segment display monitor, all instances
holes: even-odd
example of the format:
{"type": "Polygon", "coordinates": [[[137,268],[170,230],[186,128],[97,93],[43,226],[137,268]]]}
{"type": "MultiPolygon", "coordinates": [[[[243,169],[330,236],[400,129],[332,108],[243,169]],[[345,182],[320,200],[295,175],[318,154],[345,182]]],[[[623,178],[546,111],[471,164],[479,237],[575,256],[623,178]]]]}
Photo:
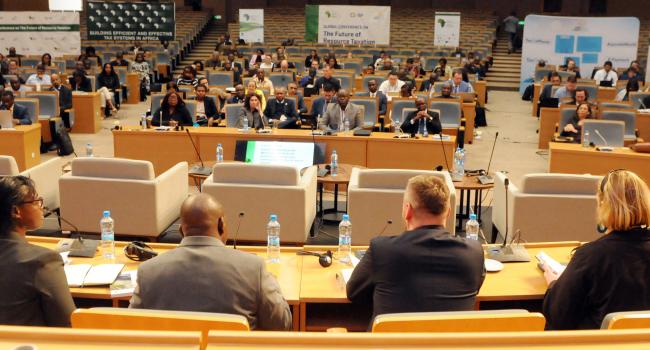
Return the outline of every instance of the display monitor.
{"type": "Polygon", "coordinates": [[[316,164],[324,163],[325,157],[325,143],[301,142],[272,141],[238,140],[236,144],[235,155],[235,160],[255,164],[291,165],[301,169],[316,164]]]}

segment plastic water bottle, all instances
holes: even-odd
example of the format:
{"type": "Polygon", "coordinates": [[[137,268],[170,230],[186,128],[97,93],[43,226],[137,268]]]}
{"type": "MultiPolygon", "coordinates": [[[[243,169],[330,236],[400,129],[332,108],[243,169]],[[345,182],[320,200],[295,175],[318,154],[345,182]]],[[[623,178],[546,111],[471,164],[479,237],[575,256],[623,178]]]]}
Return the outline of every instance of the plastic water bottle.
{"type": "Polygon", "coordinates": [[[458,147],[454,155],[454,172],[460,176],[464,176],[465,173],[464,169],[465,153],[464,149],[458,147]]]}
{"type": "Polygon", "coordinates": [[[193,124],[193,128],[199,128],[200,126],[198,122],[194,122],[193,124]]]}
{"type": "Polygon", "coordinates": [[[331,159],[330,170],[331,176],[337,176],[338,172],[338,156],[336,150],[333,150],[331,155],[331,159]]]}
{"type": "Polygon", "coordinates": [[[350,131],[350,124],[348,119],[345,119],[344,122],[344,131],[346,132],[350,131]]]}
{"type": "Polygon", "coordinates": [[[222,163],[223,161],[223,153],[224,153],[223,149],[222,144],[219,143],[216,148],[216,162],[218,163],[222,163]]]}
{"type": "Polygon", "coordinates": [[[141,119],[140,124],[142,129],[147,129],[147,121],[146,114],[143,113],[142,117],[141,115],[141,119]]]}
{"type": "Polygon", "coordinates": [[[100,221],[101,235],[101,251],[103,258],[111,260],[115,259],[114,233],[114,220],[110,216],[110,211],[107,210],[103,212],[103,216],[100,221]]]}
{"type": "Polygon", "coordinates": [[[278,221],[276,215],[270,215],[270,220],[267,226],[267,258],[268,262],[273,263],[280,263],[280,225],[278,221]]]}
{"type": "Polygon", "coordinates": [[[244,132],[248,132],[249,130],[248,118],[247,118],[246,114],[244,114],[243,121],[243,130],[244,132]]]}
{"type": "Polygon", "coordinates": [[[339,225],[339,235],[338,258],[340,262],[346,263],[350,263],[351,245],[352,223],[351,225],[348,214],[344,214],[342,220],[339,225]]]}
{"type": "Polygon", "coordinates": [[[590,135],[588,131],[584,131],[584,133],[582,141],[582,146],[585,148],[589,148],[590,142],[589,137],[590,135]]]}
{"type": "Polygon", "coordinates": [[[470,213],[469,219],[466,223],[466,238],[469,239],[478,241],[479,239],[479,235],[480,225],[478,221],[477,222],[477,218],[476,214],[472,213],[471,215],[470,213]]]}
{"type": "Polygon", "coordinates": [[[426,123],[425,126],[423,130],[423,135],[422,133],[423,138],[428,138],[429,134],[428,135],[428,130],[426,126],[426,123]]]}
{"type": "Polygon", "coordinates": [[[393,120],[393,124],[394,130],[395,135],[400,135],[401,133],[399,120],[398,119],[394,119],[396,120],[393,120]]]}
{"type": "Polygon", "coordinates": [[[85,148],[86,150],[86,157],[94,157],[93,146],[91,143],[87,143],[85,148]]]}

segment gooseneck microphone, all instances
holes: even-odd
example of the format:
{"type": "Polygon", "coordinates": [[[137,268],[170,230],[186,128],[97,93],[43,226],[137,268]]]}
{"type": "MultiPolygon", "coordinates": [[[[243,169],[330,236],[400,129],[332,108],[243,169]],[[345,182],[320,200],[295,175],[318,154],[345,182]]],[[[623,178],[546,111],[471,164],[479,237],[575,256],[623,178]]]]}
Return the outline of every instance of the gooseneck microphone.
{"type": "Polygon", "coordinates": [[[187,135],[190,140],[196,155],[199,160],[201,164],[201,166],[192,166],[192,167],[189,171],[190,174],[196,174],[201,175],[208,176],[212,174],[212,169],[204,166],[204,163],[201,157],[197,147],[190,133],[189,129],[185,129],[187,135]]]}
{"type": "MultiPolygon", "coordinates": [[[[70,251],[69,256],[84,257],[94,257],[96,251],[99,244],[99,240],[89,239],[84,240],[77,226],[68,220],[57,214],[57,218],[59,221],[59,227],[62,221],[72,227],[74,231],[70,232],[71,237],[69,243],[62,243],[67,240],[60,241],[59,246],[60,251],[70,251]],[[72,237],[75,232],[77,237],[72,237]]],[[[44,216],[54,213],[56,211],[45,207],[43,207],[44,216]]]]}
{"type": "Polygon", "coordinates": [[[240,227],[242,219],[245,215],[245,213],[244,212],[240,212],[238,215],[238,222],[236,231],[234,236],[233,237],[233,247],[236,251],[237,247],[237,240],[238,234],[240,227]]]}
{"type": "Polygon", "coordinates": [[[502,245],[503,248],[507,245],[508,231],[508,194],[509,180],[510,179],[506,178],[504,179],[505,195],[505,228],[504,241],[502,245]]]}
{"type": "Polygon", "coordinates": [[[382,236],[389,226],[392,225],[393,221],[388,219],[385,225],[377,236],[377,237],[382,236]]]}

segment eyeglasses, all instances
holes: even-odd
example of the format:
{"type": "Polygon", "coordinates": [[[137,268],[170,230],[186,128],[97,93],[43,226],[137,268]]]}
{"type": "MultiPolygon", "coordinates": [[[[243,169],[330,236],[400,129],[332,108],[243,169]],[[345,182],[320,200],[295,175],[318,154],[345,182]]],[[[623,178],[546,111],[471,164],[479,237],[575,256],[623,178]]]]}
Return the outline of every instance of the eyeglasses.
{"type": "Polygon", "coordinates": [[[605,186],[609,180],[609,177],[613,174],[621,171],[625,171],[627,169],[614,169],[616,170],[612,170],[606,174],[601,182],[600,187],[601,194],[604,191],[605,186]]]}
{"type": "Polygon", "coordinates": [[[25,204],[29,204],[38,203],[39,208],[43,208],[44,204],[44,198],[42,197],[38,197],[35,199],[27,201],[23,201],[18,204],[22,205],[25,204]]]}

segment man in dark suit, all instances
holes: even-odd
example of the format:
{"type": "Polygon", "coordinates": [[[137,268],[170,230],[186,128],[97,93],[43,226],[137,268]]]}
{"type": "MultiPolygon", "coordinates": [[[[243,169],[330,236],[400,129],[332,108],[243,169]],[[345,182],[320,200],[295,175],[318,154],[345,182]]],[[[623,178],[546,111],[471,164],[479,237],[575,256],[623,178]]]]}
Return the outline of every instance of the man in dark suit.
{"type": "Polygon", "coordinates": [[[323,89],[325,85],[329,85],[333,87],[334,91],[337,92],[341,89],[341,85],[339,79],[332,76],[332,70],[329,66],[325,66],[323,70],[323,76],[319,77],[315,82],[315,87],[319,90],[323,89]]]}
{"type": "Polygon", "coordinates": [[[213,99],[207,97],[207,89],[208,89],[206,85],[198,85],[195,89],[196,94],[195,98],[196,104],[196,121],[199,125],[204,126],[212,126],[216,119],[218,119],[217,111],[218,111],[217,105],[213,99]]]}
{"type": "Polygon", "coordinates": [[[30,117],[29,112],[27,108],[14,103],[14,96],[12,91],[4,91],[2,94],[2,104],[0,104],[0,110],[5,110],[12,111],[14,125],[29,125],[33,123],[30,117]]]}
{"type": "Polygon", "coordinates": [[[57,74],[52,74],[51,78],[53,86],[50,89],[50,91],[58,91],[59,100],[60,114],[64,123],[65,127],[69,129],[71,128],[69,116],[69,113],[66,111],[72,108],[72,94],[69,88],[68,88],[61,83],[61,77],[57,74]]]}
{"type": "Polygon", "coordinates": [[[180,231],[183,237],[179,247],[142,263],[138,269],[137,286],[130,301],[130,308],[192,311],[237,314],[246,317],[252,330],[290,330],[292,326],[292,318],[289,306],[283,297],[277,281],[267,270],[264,261],[258,256],[226,247],[224,243],[227,238],[227,228],[224,217],[224,208],[212,197],[205,194],[199,194],[186,199],[181,208],[181,223],[180,231]]]}
{"type": "Polygon", "coordinates": [[[305,104],[303,96],[298,92],[298,88],[296,82],[292,82],[288,84],[288,96],[295,96],[297,101],[297,105],[298,113],[301,114],[305,114],[309,111],[308,110],[305,104]]]}
{"type": "Polygon", "coordinates": [[[387,97],[380,91],[378,91],[378,85],[375,79],[367,81],[368,91],[358,96],[374,97],[378,97],[379,109],[379,115],[382,116],[386,114],[387,108],[387,97]]]}
{"type": "Polygon", "coordinates": [[[325,114],[328,104],[337,102],[335,96],[334,97],[335,92],[333,87],[329,85],[325,85],[323,89],[323,95],[313,100],[312,105],[312,120],[316,121],[325,114]]]}
{"type": "Polygon", "coordinates": [[[427,110],[427,106],[424,98],[418,97],[415,102],[415,104],[417,111],[409,112],[401,126],[402,132],[409,134],[424,134],[425,127],[429,134],[440,134],[442,130],[439,114],[436,112],[427,110]]]}
{"type": "Polygon", "coordinates": [[[476,296],[485,278],[484,253],[479,242],[451,234],[444,226],[450,213],[450,192],[445,182],[437,175],[419,175],[409,180],[404,194],[402,216],[405,222],[407,231],[397,236],[379,236],[371,240],[369,247],[347,283],[347,296],[354,303],[373,304],[373,320],[376,315],[394,313],[474,310],[476,296]]]}
{"type": "Polygon", "coordinates": [[[275,89],[275,100],[269,100],[265,109],[264,114],[268,119],[270,123],[275,123],[279,129],[293,129],[300,128],[301,120],[298,115],[296,105],[293,100],[285,98],[286,91],[284,87],[279,87],[275,89]]]}

